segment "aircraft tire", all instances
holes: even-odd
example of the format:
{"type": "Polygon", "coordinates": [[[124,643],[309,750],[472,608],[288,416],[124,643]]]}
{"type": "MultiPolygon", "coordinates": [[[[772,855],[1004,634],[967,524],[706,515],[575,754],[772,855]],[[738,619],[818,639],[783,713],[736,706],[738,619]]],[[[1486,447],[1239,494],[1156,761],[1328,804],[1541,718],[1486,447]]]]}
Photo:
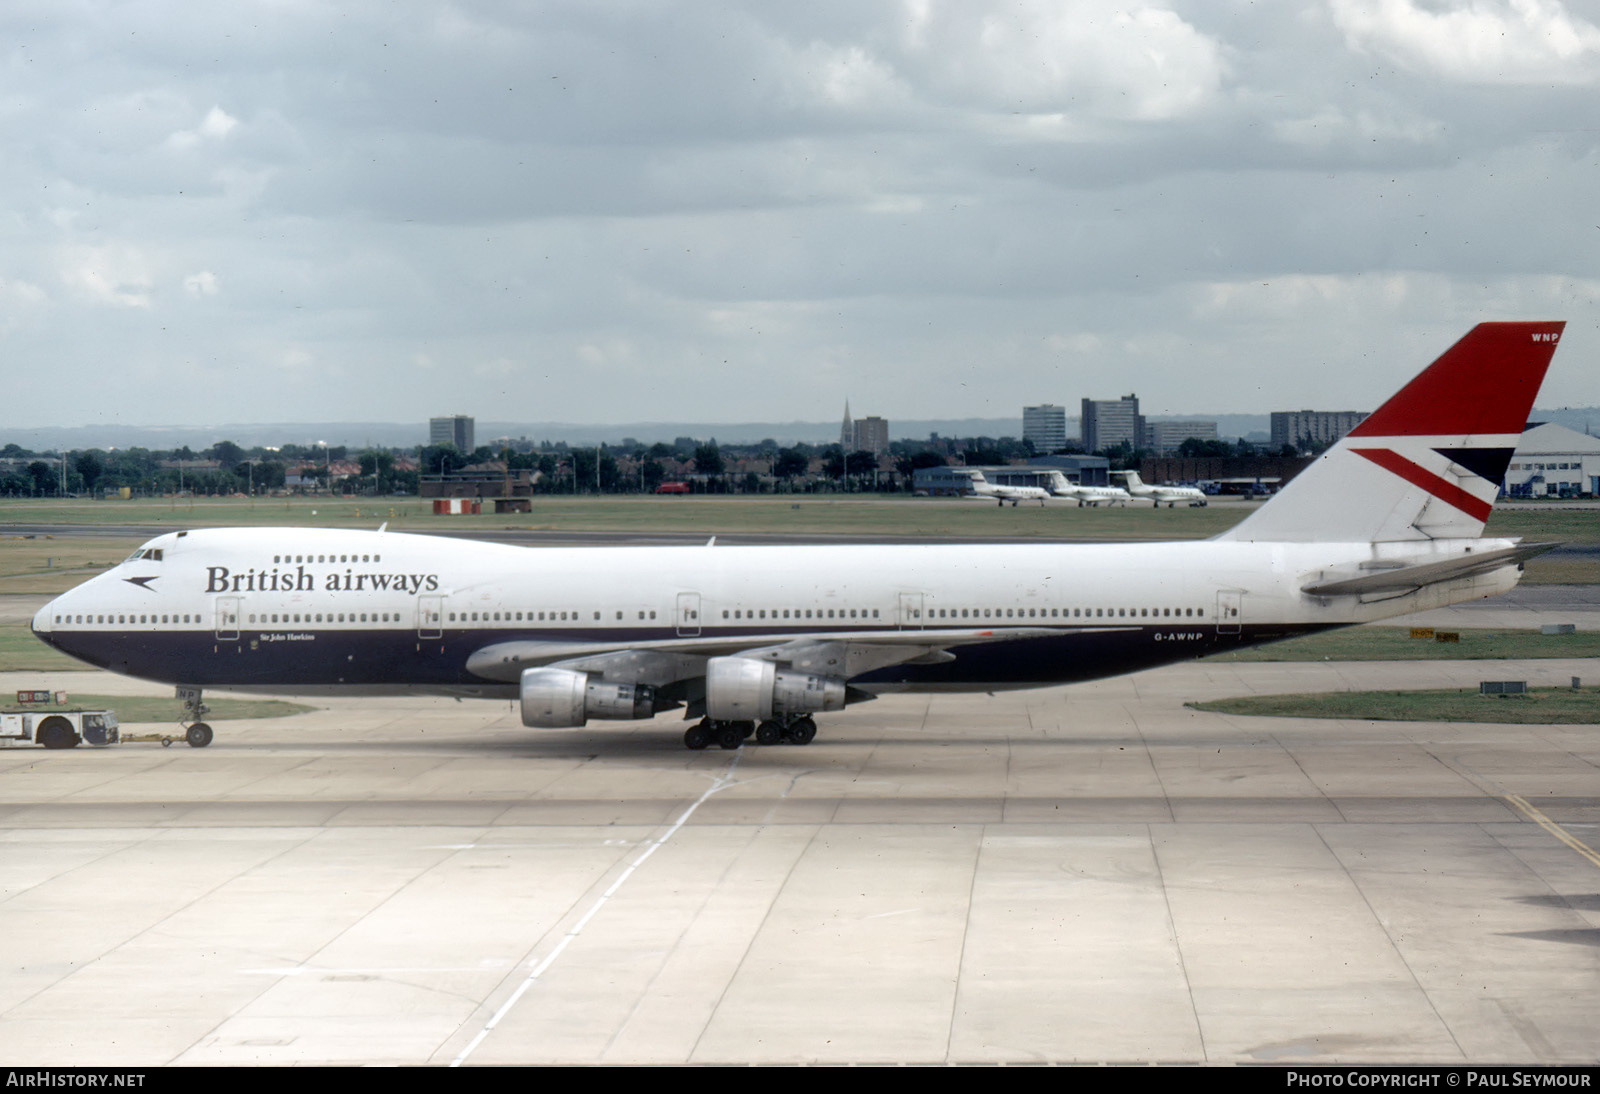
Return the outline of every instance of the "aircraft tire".
{"type": "Polygon", "coordinates": [[[743,741],[745,735],[741,726],[737,723],[725,723],[716,732],[715,736],[718,746],[725,750],[731,750],[739,748],[743,741]]]}
{"type": "Polygon", "coordinates": [[[684,734],[684,745],[691,750],[704,750],[711,742],[711,733],[709,727],[703,722],[690,727],[684,734]]]}
{"type": "Polygon", "coordinates": [[[67,719],[58,717],[46,718],[35,733],[35,741],[47,749],[66,749],[76,747],[80,739],[67,719]]]}
{"type": "Polygon", "coordinates": [[[212,742],[214,734],[210,726],[202,722],[196,722],[189,726],[185,733],[185,740],[193,748],[205,748],[212,742]]]}
{"type": "Polygon", "coordinates": [[[807,745],[814,739],[817,729],[815,721],[807,715],[797,719],[788,727],[788,742],[797,745],[807,745]]]}
{"type": "Polygon", "coordinates": [[[783,728],[778,722],[767,720],[760,723],[755,732],[755,741],[763,746],[779,744],[783,738],[783,728]]]}

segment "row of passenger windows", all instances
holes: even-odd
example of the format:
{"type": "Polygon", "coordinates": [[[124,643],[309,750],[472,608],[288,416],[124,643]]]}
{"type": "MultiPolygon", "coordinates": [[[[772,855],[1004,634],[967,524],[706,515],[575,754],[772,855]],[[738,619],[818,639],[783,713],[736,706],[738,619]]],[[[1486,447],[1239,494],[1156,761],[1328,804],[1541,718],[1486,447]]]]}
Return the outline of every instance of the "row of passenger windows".
{"type": "MultiPolygon", "coordinates": [[[[928,620],[1043,618],[1205,618],[1204,608],[995,608],[944,608],[926,610],[928,620]]],[[[721,615],[724,620],[809,620],[880,619],[880,609],[723,609],[721,615]]],[[[397,612],[306,613],[250,613],[248,623],[253,625],[317,623],[400,622],[404,616],[397,612]]],[[[447,620],[452,623],[485,622],[576,622],[585,614],[575,610],[450,612],[447,620]]],[[[201,622],[200,614],[55,615],[55,625],[110,624],[185,624],[201,622]]],[[[656,610],[639,609],[633,613],[639,622],[656,621],[656,610]]],[[[623,621],[629,613],[619,610],[614,612],[614,621],[623,621]]],[[[600,622],[603,612],[592,610],[591,619],[600,622]]],[[[914,609],[910,614],[913,619],[922,619],[923,611],[914,609]]]]}
{"type": "MultiPolygon", "coordinates": [[[[579,620],[583,614],[578,611],[530,611],[462,612],[450,612],[447,617],[449,622],[569,622],[579,620]]],[[[653,621],[658,617],[655,610],[639,609],[636,613],[638,621],[653,621]]],[[[627,613],[619,610],[614,612],[615,621],[622,621],[627,613]]],[[[592,621],[602,620],[602,611],[592,611],[592,621]]]]}
{"type": "Polygon", "coordinates": [[[55,625],[108,624],[180,624],[197,623],[201,621],[199,614],[139,614],[59,615],[53,617],[55,625]]]}
{"type": "Polygon", "coordinates": [[[399,622],[402,618],[400,613],[352,613],[263,613],[258,616],[254,613],[248,616],[248,623],[262,625],[282,623],[336,623],[399,622]]]}
{"type": "MultiPolygon", "coordinates": [[[[1204,618],[1204,608],[1169,608],[1050,608],[1006,609],[994,608],[928,609],[928,619],[1016,618],[1204,618]]],[[[913,618],[920,618],[920,612],[914,609],[911,613],[913,618]]]]}
{"type": "Polygon", "coordinates": [[[336,556],[331,554],[306,555],[273,555],[273,564],[306,563],[376,563],[381,561],[381,556],[376,554],[370,555],[341,554],[336,556]]]}
{"type": "MultiPolygon", "coordinates": [[[[868,619],[877,619],[881,616],[878,609],[842,609],[814,609],[804,609],[782,609],[781,614],[782,619],[868,619]]],[[[733,609],[731,615],[732,619],[780,619],[779,609],[733,609]]],[[[724,609],[721,614],[723,619],[730,619],[730,610],[724,609]]]]}

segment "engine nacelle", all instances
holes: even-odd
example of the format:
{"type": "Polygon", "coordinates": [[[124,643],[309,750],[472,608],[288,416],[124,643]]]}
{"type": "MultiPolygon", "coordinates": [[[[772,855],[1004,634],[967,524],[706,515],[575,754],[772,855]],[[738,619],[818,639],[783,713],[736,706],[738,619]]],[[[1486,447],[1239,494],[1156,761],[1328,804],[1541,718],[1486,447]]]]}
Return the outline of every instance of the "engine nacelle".
{"type": "Polygon", "coordinates": [[[721,721],[763,721],[778,715],[842,710],[845,705],[845,684],[841,679],[779,670],[773,663],[749,658],[723,657],[709,659],[706,665],[706,709],[708,718],[721,721]]]}
{"type": "Polygon", "coordinates": [[[543,728],[573,728],[583,726],[589,718],[627,720],[648,718],[654,715],[654,689],[649,686],[591,680],[588,673],[556,668],[531,668],[522,672],[520,684],[521,718],[524,725],[543,728]]]}

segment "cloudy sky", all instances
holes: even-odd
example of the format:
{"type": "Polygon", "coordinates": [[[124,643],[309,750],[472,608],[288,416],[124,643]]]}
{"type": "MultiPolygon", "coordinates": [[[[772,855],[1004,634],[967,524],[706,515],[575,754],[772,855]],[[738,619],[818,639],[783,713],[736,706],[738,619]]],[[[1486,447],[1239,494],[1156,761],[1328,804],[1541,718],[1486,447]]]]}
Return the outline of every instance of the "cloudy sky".
{"type": "Polygon", "coordinates": [[[7,381],[0,426],[417,420],[455,411],[503,421],[836,421],[843,406],[892,418],[1019,417],[1022,404],[1139,393],[1147,414],[1371,407],[1482,318],[1565,318],[1570,325],[1539,405],[1600,405],[1600,12],[1597,0],[1216,0],[831,3],[422,2],[9,0],[0,9],[0,366],[7,381]]]}

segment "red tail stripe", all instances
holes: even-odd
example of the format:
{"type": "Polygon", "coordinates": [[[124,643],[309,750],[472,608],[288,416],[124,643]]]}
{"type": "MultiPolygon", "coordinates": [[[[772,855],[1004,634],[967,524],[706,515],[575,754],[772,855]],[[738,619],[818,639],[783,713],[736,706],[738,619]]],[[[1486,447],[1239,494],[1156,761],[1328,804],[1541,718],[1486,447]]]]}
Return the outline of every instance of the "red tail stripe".
{"type": "Polygon", "coordinates": [[[1487,520],[1492,510],[1492,504],[1480,499],[1453,483],[1437,475],[1390,449],[1378,449],[1354,448],[1353,451],[1481,522],[1487,520]]]}

